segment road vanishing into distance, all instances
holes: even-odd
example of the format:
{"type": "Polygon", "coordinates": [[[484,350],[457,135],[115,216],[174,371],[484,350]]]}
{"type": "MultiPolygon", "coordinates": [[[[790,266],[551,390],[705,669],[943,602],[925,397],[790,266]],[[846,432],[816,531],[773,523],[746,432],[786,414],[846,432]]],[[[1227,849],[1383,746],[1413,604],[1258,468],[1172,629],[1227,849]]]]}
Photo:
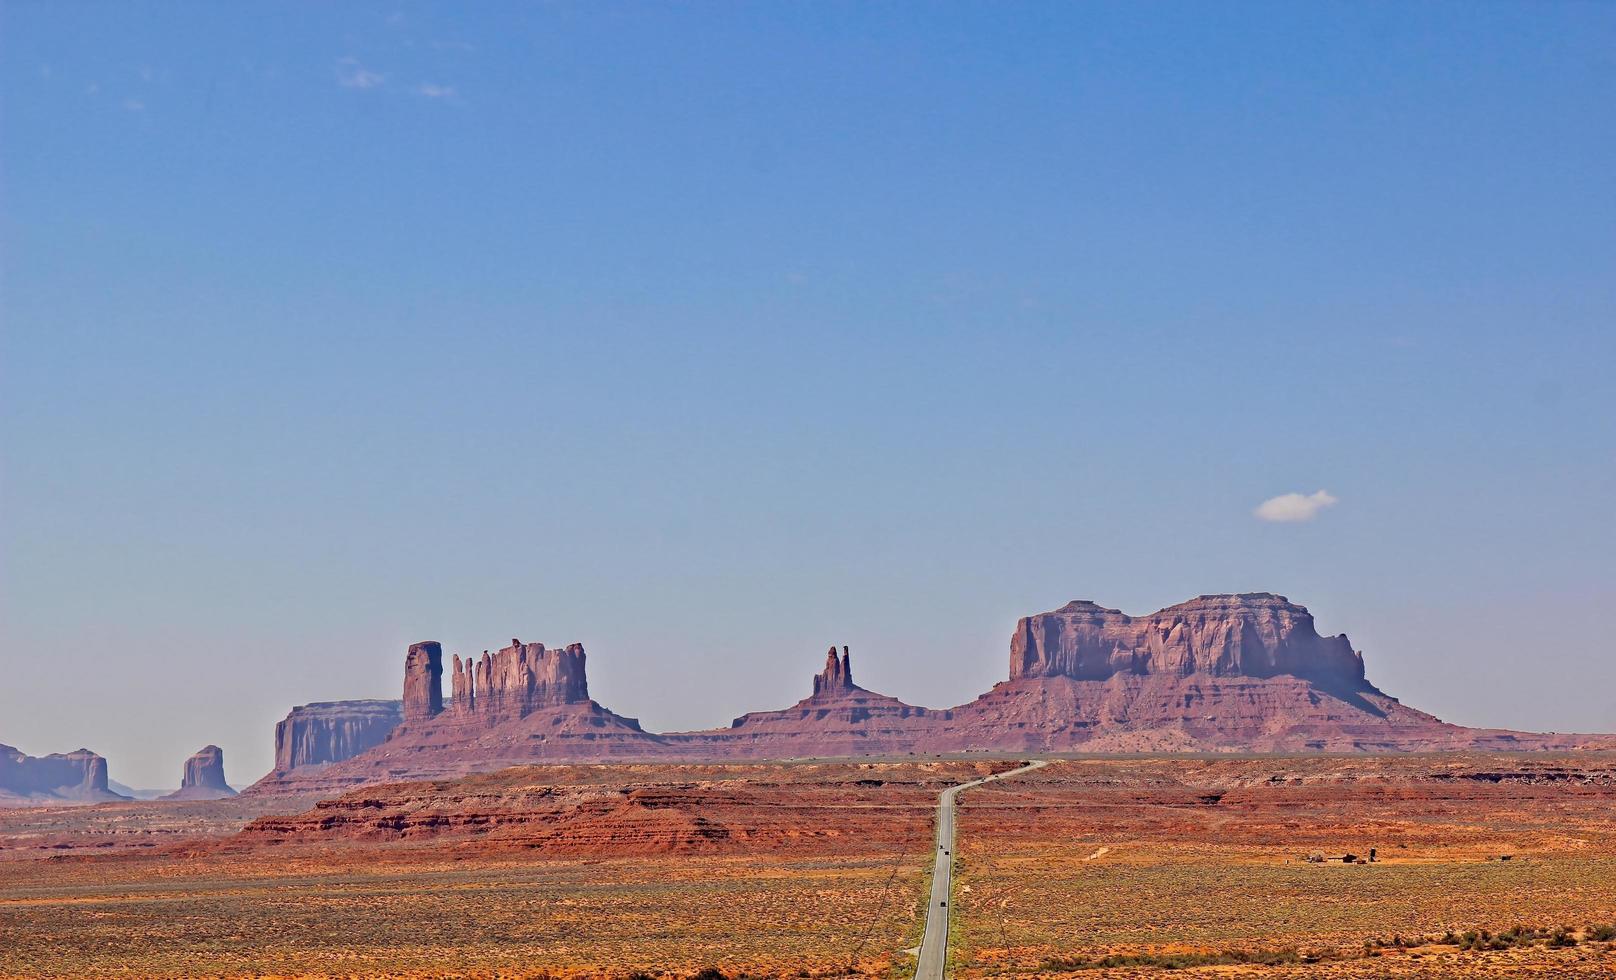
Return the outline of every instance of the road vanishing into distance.
{"type": "Polygon", "coordinates": [[[986,783],[1028,772],[1047,765],[1047,760],[1038,760],[1018,768],[951,787],[940,794],[935,845],[935,867],[922,942],[919,948],[915,980],[944,980],[948,945],[949,909],[947,904],[951,895],[952,868],[955,831],[955,800],[961,792],[986,783]]]}

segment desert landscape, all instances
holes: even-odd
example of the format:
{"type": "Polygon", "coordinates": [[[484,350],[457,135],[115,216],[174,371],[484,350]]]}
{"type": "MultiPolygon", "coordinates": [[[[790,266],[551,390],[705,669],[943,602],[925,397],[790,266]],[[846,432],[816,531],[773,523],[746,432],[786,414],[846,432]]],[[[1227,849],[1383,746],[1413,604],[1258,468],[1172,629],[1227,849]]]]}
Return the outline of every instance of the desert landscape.
{"type": "Polygon", "coordinates": [[[1616,0],[951,0],[943,4],[860,0],[239,0],[0,0],[0,980],[1481,980],[1616,980],[1616,162],[1616,0]]]}
{"type": "MultiPolygon", "coordinates": [[[[368,786],[293,812],[255,815],[236,800],[182,806],[228,808],[179,828],[175,804],[136,803],[0,813],[0,972],[13,977],[692,977],[911,976],[923,918],[937,793],[945,787],[1018,765],[1006,760],[530,766],[455,779],[368,786]]],[[[972,790],[960,799],[950,960],[953,976],[1130,976],[1169,969],[1197,976],[1608,976],[1616,956],[1616,753],[1054,758],[1044,768],[972,790]]]]}
{"type": "Polygon", "coordinates": [[[830,648],[804,699],[785,709],[745,713],[723,729],[660,735],[590,699],[581,644],[555,649],[519,642],[474,661],[453,657],[447,698],[441,644],[420,641],[406,650],[400,702],[319,702],[295,708],[273,731],[276,769],[238,794],[225,780],[223,750],[210,745],[183,762],[180,790],[144,801],[111,792],[105,759],[86,751],[43,759],[9,755],[11,806],[0,811],[0,964],[14,977],[703,977],[969,977],[1197,971],[1281,976],[1600,975],[1616,946],[1616,753],[1610,737],[1465,729],[1404,705],[1367,681],[1364,657],[1342,636],[1320,637],[1306,609],[1276,594],[1203,596],[1142,618],[1082,601],[1020,620],[1010,641],[1009,680],[956,709],[921,709],[857,685],[850,650],[830,648]]]}
{"type": "MultiPolygon", "coordinates": [[[[0,897],[0,946],[7,975],[38,976],[624,976],[640,971],[685,975],[708,969],[773,976],[887,974],[918,939],[936,794],[947,785],[1014,765],[1005,761],[931,763],[808,763],[784,765],[526,767],[450,781],[385,785],[344,795],[299,813],[251,818],[237,810],[234,832],[204,828],[149,853],[83,857],[57,834],[52,857],[6,863],[0,897]]],[[[36,829],[16,810],[0,815],[0,855],[26,848],[36,829]]],[[[155,804],[123,804],[155,817],[155,804]]]]}
{"type": "Polygon", "coordinates": [[[1282,758],[1073,760],[973,791],[961,810],[957,961],[960,976],[1035,974],[1129,975],[1164,968],[1272,976],[1604,976],[1616,965],[1616,839],[1616,754],[1567,756],[1461,755],[1282,758]]]}

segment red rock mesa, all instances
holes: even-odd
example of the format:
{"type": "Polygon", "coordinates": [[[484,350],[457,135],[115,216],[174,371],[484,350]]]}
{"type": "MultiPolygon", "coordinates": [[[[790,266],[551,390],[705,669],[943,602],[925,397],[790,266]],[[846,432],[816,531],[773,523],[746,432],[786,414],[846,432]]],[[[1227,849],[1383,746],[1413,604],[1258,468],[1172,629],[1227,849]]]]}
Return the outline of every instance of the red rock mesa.
{"type": "Polygon", "coordinates": [[[70,753],[32,757],[11,746],[0,744],[0,806],[32,805],[57,802],[91,803],[130,799],[110,790],[108,786],[108,768],[105,758],[84,748],[70,753]]]}

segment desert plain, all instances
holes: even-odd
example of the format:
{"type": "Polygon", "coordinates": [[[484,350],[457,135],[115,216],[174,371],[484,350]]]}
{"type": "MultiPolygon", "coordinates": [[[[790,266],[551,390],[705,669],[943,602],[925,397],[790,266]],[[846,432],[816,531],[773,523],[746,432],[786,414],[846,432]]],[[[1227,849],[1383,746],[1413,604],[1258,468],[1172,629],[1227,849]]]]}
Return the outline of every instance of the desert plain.
{"type": "MultiPolygon", "coordinates": [[[[367,786],[328,800],[247,798],[206,803],[122,803],[0,811],[0,975],[8,977],[762,977],[908,977],[922,930],[937,796],[943,788],[1018,765],[1008,758],[853,762],[530,766],[453,779],[367,786]]],[[[960,798],[949,972],[958,977],[1197,975],[1282,977],[1611,976],[1616,960],[1616,753],[1075,757],[967,792],[960,798]]]]}

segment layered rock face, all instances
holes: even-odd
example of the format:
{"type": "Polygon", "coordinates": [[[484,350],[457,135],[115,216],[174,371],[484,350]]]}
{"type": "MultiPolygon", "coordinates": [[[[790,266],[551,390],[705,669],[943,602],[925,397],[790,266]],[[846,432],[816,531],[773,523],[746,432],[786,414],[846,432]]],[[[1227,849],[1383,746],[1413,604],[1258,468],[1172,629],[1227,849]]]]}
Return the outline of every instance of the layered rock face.
{"type": "Polygon", "coordinates": [[[1078,680],[1105,680],[1118,674],[1264,678],[1290,674],[1350,690],[1367,687],[1362,656],[1354,652],[1346,636],[1320,637],[1308,609],[1268,592],[1234,595],[1207,595],[1137,618],[1080,599],[1051,612],[1020,619],[1011,644],[1010,681],[1026,677],[1067,677],[1078,680]]]}
{"type": "Polygon", "coordinates": [[[59,802],[91,803],[131,799],[114,792],[108,787],[108,767],[104,758],[86,749],[37,757],[28,756],[12,746],[0,745],[0,805],[24,805],[59,802]]]}
{"type": "Polygon", "coordinates": [[[349,759],[381,743],[402,721],[402,702],[395,700],[351,700],[347,701],[320,702],[294,707],[287,717],[277,724],[275,732],[275,770],[282,773],[349,759]]]}
{"type": "Polygon", "coordinates": [[[165,800],[215,800],[236,796],[236,792],[225,780],[223,751],[217,745],[210,745],[201,749],[186,760],[180,789],[161,798],[165,800]]]}
{"type": "Polygon", "coordinates": [[[286,844],[404,841],[451,845],[457,858],[497,851],[589,858],[653,854],[788,852],[793,855],[870,853],[888,860],[892,852],[925,847],[932,834],[937,794],[950,785],[1013,767],[1014,762],[959,761],[942,763],[833,763],[792,766],[686,765],[534,766],[432,782],[398,782],[355,789],[301,813],[264,816],[254,821],[233,839],[213,844],[220,852],[286,844]]]}
{"type": "Polygon", "coordinates": [[[1068,746],[1090,751],[1382,751],[1509,746],[1508,734],[1481,732],[1445,724],[1384,694],[1366,680],[1363,661],[1344,635],[1320,637],[1308,609],[1272,593],[1203,596],[1138,618],[1082,600],[1019,621],[1011,642],[1010,679],[954,713],[961,723],[933,743],[953,748],[990,740],[1006,748],[1055,751],[1068,746]]]}
{"type": "Polygon", "coordinates": [[[547,649],[543,643],[525,644],[514,638],[511,645],[492,654],[485,650],[480,660],[453,658],[450,709],[459,716],[476,716],[492,722],[523,717],[539,709],[589,702],[586,674],[586,656],[582,644],[574,643],[560,649],[547,649]]]}
{"type": "Polygon", "coordinates": [[[585,672],[586,656],[581,643],[555,648],[513,640],[511,646],[476,660],[453,657],[451,698],[445,705],[442,694],[442,648],[433,640],[412,644],[406,652],[401,722],[381,743],[351,759],[315,769],[273,772],[247,790],[254,795],[325,792],[386,779],[447,777],[532,762],[655,758],[665,753],[662,737],[644,731],[637,720],[615,714],[589,698],[585,672]]]}

